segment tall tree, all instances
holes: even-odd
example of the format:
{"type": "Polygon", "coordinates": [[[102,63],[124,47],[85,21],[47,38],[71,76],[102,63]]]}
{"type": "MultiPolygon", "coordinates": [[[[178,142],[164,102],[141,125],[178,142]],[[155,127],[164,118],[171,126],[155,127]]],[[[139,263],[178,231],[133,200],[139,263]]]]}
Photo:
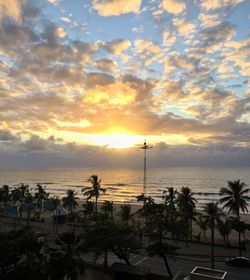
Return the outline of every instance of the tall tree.
{"type": "Polygon", "coordinates": [[[113,202],[106,200],[106,202],[105,200],[101,208],[104,212],[106,216],[108,212],[110,214],[110,218],[113,219],[113,213],[114,211],[113,202]]]}
{"type": "Polygon", "coordinates": [[[168,224],[169,231],[171,232],[173,238],[176,227],[176,220],[177,216],[176,201],[177,190],[172,187],[170,187],[166,189],[168,190],[163,191],[163,195],[162,198],[165,205],[167,215],[166,216],[166,221],[168,224]]]}
{"type": "Polygon", "coordinates": [[[11,190],[11,200],[13,201],[14,205],[19,201],[21,200],[21,191],[19,187],[15,187],[15,188],[11,190]]]}
{"type": "Polygon", "coordinates": [[[28,188],[27,188],[24,194],[23,203],[24,201],[27,213],[27,225],[29,225],[31,213],[33,209],[33,205],[32,205],[34,201],[34,197],[32,193],[30,192],[28,188]]]}
{"type": "Polygon", "coordinates": [[[128,224],[132,216],[131,211],[131,205],[127,204],[122,205],[120,206],[120,210],[119,214],[121,218],[122,221],[128,224]]]}
{"type": "MultiPolygon", "coordinates": [[[[244,212],[248,212],[247,206],[248,206],[247,200],[249,200],[250,198],[247,194],[250,190],[245,183],[240,181],[241,180],[238,180],[234,181],[228,181],[228,186],[220,189],[219,195],[224,196],[220,199],[220,203],[224,204],[222,209],[227,208],[229,209],[227,213],[234,213],[238,219],[238,223],[240,223],[240,211],[244,212]]],[[[238,234],[239,250],[239,254],[241,257],[241,233],[239,230],[238,234]]]]}
{"type": "Polygon", "coordinates": [[[206,220],[206,224],[207,224],[211,231],[211,268],[214,269],[214,238],[215,228],[218,223],[222,221],[221,220],[220,217],[222,216],[222,212],[220,208],[218,207],[218,203],[211,202],[211,203],[206,204],[204,207],[204,211],[205,215],[204,216],[206,220]]]}
{"type": "Polygon", "coordinates": [[[188,239],[191,238],[192,240],[192,222],[194,219],[196,213],[195,212],[196,205],[194,204],[198,201],[193,197],[193,193],[189,187],[182,187],[180,192],[178,192],[176,200],[177,206],[184,220],[185,226],[187,230],[186,240],[188,245],[188,239]]]}
{"type": "Polygon", "coordinates": [[[137,232],[134,227],[131,226],[125,223],[122,223],[114,222],[112,227],[113,237],[112,251],[119,259],[124,260],[127,265],[130,265],[130,254],[133,253],[137,253],[141,245],[137,238],[136,239],[137,232]]]}
{"type": "Polygon", "coordinates": [[[82,205],[83,207],[83,213],[86,217],[88,220],[92,220],[93,219],[93,215],[95,211],[95,203],[91,201],[85,201],[87,202],[82,205]]]}
{"type": "Polygon", "coordinates": [[[68,209],[70,213],[70,215],[71,213],[72,215],[74,208],[75,210],[78,205],[77,199],[80,199],[76,196],[77,194],[78,193],[72,190],[67,190],[67,196],[62,198],[63,206],[64,207],[68,209]]]}
{"type": "Polygon", "coordinates": [[[3,185],[1,189],[0,190],[0,197],[1,203],[2,201],[4,205],[8,205],[7,204],[10,199],[10,190],[9,185],[3,185]]]}
{"type": "Polygon", "coordinates": [[[98,220],[97,220],[95,224],[92,224],[87,227],[83,235],[85,243],[85,247],[89,249],[94,250],[95,254],[95,260],[99,258],[103,253],[104,257],[103,262],[103,266],[108,266],[108,252],[111,252],[113,247],[114,238],[113,227],[114,221],[110,219],[102,219],[98,220]]]}
{"type": "Polygon", "coordinates": [[[59,247],[57,251],[51,254],[50,269],[51,279],[62,279],[73,280],[79,279],[79,277],[84,271],[84,263],[80,255],[82,248],[82,243],[80,237],[73,232],[66,232],[62,234],[57,238],[56,243],[59,247]]]}
{"type": "Polygon", "coordinates": [[[149,237],[149,241],[148,245],[146,249],[149,255],[152,256],[156,255],[163,259],[166,268],[171,279],[174,278],[168,262],[168,255],[174,255],[177,249],[175,245],[167,243],[164,239],[164,236],[167,230],[166,217],[165,204],[158,204],[154,203],[146,203],[143,211],[143,215],[145,215],[145,223],[146,231],[149,237]]]}
{"type": "MultiPolygon", "coordinates": [[[[230,235],[232,228],[233,230],[233,226],[231,221],[230,218],[228,218],[224,221],[222,221],[218,222],[217,227],[220,234],[223,238],[224,241],[227,246],[229,246],[229,233],[230,235]]],[[[237,221],[238,223],[238,220],[237,221]]]]}
{"type": "Polygon", "coordinates": [[[101,179],[99,179],[97,175],[93,175],[87,180],[93,185],[90,187],[84,187],[82,190],[82,191],[84,195],[87,199],[95,198],[95,209],[97,214],[98,210],[97,205],[98,201],[99,196],[100,198],[101,193],[105,193],[106,191],[106,189],[102,188],[100,184],[101,183],[101,179]]]}
{"type": "Polygon", "coordinates": [[[37,184],[35,191],[35,197],[38,207],[39,211],[38,209],[38,214],[37,218],[40,219],[41,212],[42,208],[42,200],[45,200],[49,198],[49,193],[46,192],[46,186],[42,186],[41,184],[37,184]]]}
{"type": "Polygon", "coordinates": [[[206,237],[207,223],[206,219],[202,216],[204,215],[199,215],[196,220],[197,225],[198,225],[203,232],[203,236],[206,237]]]}

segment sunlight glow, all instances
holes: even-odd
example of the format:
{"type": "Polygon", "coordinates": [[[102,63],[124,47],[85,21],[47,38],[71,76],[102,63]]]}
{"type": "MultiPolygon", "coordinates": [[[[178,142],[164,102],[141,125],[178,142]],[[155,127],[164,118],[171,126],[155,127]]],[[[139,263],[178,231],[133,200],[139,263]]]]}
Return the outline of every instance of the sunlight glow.
{"type": "Polygon", "coordinates": [[[137,136],[122,134],[107,134],[105,135],[95,135],[95,139],[94,140],[97,145],[105,146],[105,145],[109,148],[127,148],[132,147],[142,141],[142,137],[141,136],[137,136]]]}

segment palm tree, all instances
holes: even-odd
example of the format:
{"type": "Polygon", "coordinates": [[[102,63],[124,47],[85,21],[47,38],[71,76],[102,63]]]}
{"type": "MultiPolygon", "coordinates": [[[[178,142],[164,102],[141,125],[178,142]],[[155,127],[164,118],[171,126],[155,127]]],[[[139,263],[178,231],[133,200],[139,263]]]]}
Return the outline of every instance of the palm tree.
{"type": "Polygon", "coordinates": [[[103,253],[104,257],[103,262],[103,266],[107,266],[108,264],[108,252],[112,251],[114,240],[114,220],[108,219],[102,219],[98,220],[97,220],[95,224],[92,224],[87,227],[83,235],[83,236],[85,243],[85,247],[90,250],[95,252],[94,259],[97,260],[103,253]]]}
{"type": "Polygon", "coordinates": [[[83,214],[88,218],[86,219],[90,220],[94,217],[93,216],[95,210],[95,206],[94,202],[90,201],[85,201],[87,202],[82,205],[84,209],[83,212],[83,214]]]}
{"type": "Polygon", "coordinates": [[[45,189],[46,189],[46,186],[42,186],[41,184],[37,184],[35,196],[35,198],[37,201],[37,202],[39,209],[37,218],[40,219],[41,212],[42,208],[42,200],[44,200],[48,199],[49,195],[49,193],[47,193],[45,189]]]}
{"type": "Polygon", "coordinates": [[[177,206],[179,209],[186,225],[187,233],[186,238],[187,236],[187,246],[188,244],[188,240],[190,236],[192,240],[192,220],[194,219],[195,213],[195,207],[196,209],[195,203],[198,201],[193,197],[193,193],[189,187],[182,187],[180,192],[177,193],[177,197],[176,200],[177,206]]]}
{"type": "Polygon", "coordinates": [[[16,202],[20,201],[21,199],[21,191],[19,187],[17,188],[16,186],[15,188],[11,190],[11,199],[13,202],[15,206],[16,202]]]}
{"type": "Polygon", "coordinates": [[[173,278],[172,272],[168,263],[168,255],[174,255],[177,249],[175,245],[170,244],[165,241],[165,235],[168,229],[166,222],[166,213],[164,204],[158,204],[154,203],[146,204],[143,213],[146,217],[145,228],[147,233],[149,237],[149,242],[146,249],[150,257],[156,255],[163,259],[166,268],[171,279],[173,278]]]}
{"type": "Polygon", "coordinates": [[[120,208],[120,213],[119,213],[122,220],[124,222],[128,224],[131,217],[132,216],[131,211],[131,205],[127,204],[123,204],[125,205],[121,205],[120,208]]]}
{"type": "MultiPolygon", "coordinates": [[[[247,185],[239,180],[235,180],[237,181],[228,181],[228,186],[220,189],[219,195],[223,196],[225,196],[220,199],[220,203],[224,203],[224,204],[222,209],[227,208],[229,209],[228,213],[232,212],[235,214],[237,218],[239,223],[240,223],[240,211],[244,212],[248,212],[247,208],[248,204],[246,200],[249,200],[250,198],[247,194],[250,190],[249,188],[246,188],[247,185]]],[[[241,235],[240,230],[238,234],[239,250],[239,254],[241,257],[241,235]]]]}
{"type": "Polygon", "coordinates": [[[24,195],[23,202],[25,203],[25,207],[27,212],[27,223],[29,226],[31,212],[34,208],[33,201],[34,203],[34,196],[30,193],[29,189],[27,189],[24,195]]]}
{"type": "Polygon", "coordinates": [[[4,205],[8,205],[7,204],[10,199],[10,190],[9,185],[3,185],[1,189],[0,190],[0,196],[1,202],[5,203],[4,204],[4,205]]]}
{"type": "Polygon", "coordinates": [[[198,225],[203,232],[204,239],[206,236],[207,224],[206,219],[203,219],[205,218],[201,215],[200,214],[196,220],[197,225],[198,225]]]}
{"type": "Polygon", "coordinates": [[[108,212],[109,214],[110,212],[110,218],[113,219],[113,213],[114,211],[113,202],[112,202],[106,200],[103,204],[101,208],[104,212],[106,216],[108,212]]]}
{"type": "Polygon", "coordinates": [[[29,185],[21,184],[19,188],[18,186],[16,189],[18,193],[19,191],[19,199],[18,199],[21,204],[23,204],[25,199],[25,197],[27,193],[28,191],[29,193],[29,185]]]}
{"type": "Polygon", "coordinates": [[[204,216],[206,220],[206,224],[210,227],[211,233],[211,268],[214,269],[214,234],[216,225],[221,222],[220,217],[223,214],[221,210],[218,206],[218,203],[210,202],[212,203],[208,203],[204,206],[204,210],[205,214],[204,216]]]}
{"type": "Polygon", "coordinates": [[[154,199],[149,196],[145,196],[143,193],[140,195],[136,196],[137,202],[143,202],[144,207],[146,203],[153,203],[154,201],[154,199]]]}
{"type": "Polygon", "coordinates": [[[164,190],[163,193],[164,194],[163,197],[162,197],[165,203],[165,204],[170,205],[174,205],[175,203],[176,196],[177,192],[177,190],[172,187],[168,187],[167,190],[164,190]]]}
{"type": "Polygon", "coordinates": [[[95,198],[95,209],[97,214],[97,203],[99,196],[100,198],[101,193],[105,193],[106,189],[102,188],[100,184],[101,183],[101,179],[99,180],[97,175],[93,175],[87,180],[93,185],[90,187],[85,187],[82,189],[83,195],[87,197],[87,199],[95,198]]]}
{"type": "Polygon", "coordinates": [[[217,224],[218,230],[220,234],[223,238],[224,241],[227,246],[229,246],[229,235],[231,231],[233,228],[232,224],[230,219],[226,219],[225,221],[221,221],[217,224]]]}
{"type": "Polygon", "coordinates": [[[76,197],[77,194],[78,193],[72,190],[67,190],[67,196],[62,198],[63,206],[63,207],[68,208],[68,209],[70,213],[71,214],[72,214],[74,209],[78,206],[78,202],[76,200],[80,198],[76,197]]]}
{"type": "Polygon", "coordinates": [[[163,191],[163,195],[162,198],[164,202],[166,209],[167,213],[166,217],[166,221],[168,224],[169,229],[173,238],[174,234],[174,232],[176,228],[176,218],[177,214],[176,205],[176,198],[177,190],[172,187],[170,187],[166,189],[168,190],[163,191]]]}
{"type": "Polygon", "coordinates": [[[66,232],[61,234],[57,240],[56,239],[56,244],[59,245],[59,250],[51,254],[51,273],[52,279],[65,279],[65,275],[67,280],[76,280],[84,271],[84,262],[80,255],[81,249],[81,245],[82,247],[80,236],[76,236],[74,232],[66,232]]]}

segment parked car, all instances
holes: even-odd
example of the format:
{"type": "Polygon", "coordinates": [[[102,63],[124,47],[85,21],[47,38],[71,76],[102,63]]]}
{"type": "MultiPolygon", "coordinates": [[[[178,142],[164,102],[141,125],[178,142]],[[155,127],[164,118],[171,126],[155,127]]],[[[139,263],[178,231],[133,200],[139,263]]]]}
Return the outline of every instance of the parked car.
{"type": "Polygon", "coordinates": [[[245,257],[234,257],[232,258],[227,258],[226,260],[226,264],[233,266],[248,268],[250,268],[250,259],[245,257]]]}

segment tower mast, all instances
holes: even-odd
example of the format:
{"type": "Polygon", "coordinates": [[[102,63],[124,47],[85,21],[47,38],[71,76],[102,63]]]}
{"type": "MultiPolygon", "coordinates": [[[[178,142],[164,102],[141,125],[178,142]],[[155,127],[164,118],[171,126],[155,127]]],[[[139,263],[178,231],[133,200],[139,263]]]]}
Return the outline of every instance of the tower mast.
{"type": "Polygon", "coordinates": [[[144,150],[144,171],[143,186],[143,195],[145,196],[147,195],[146,184],[146,176],[147,172],[146,174],[147,168],[147,162],[146,160],[147,150],[152,148],[152,146],[147,145],[146,140],[145,138],[145,141],[143,145],[144,146],[139,147],[144,150]]]}

